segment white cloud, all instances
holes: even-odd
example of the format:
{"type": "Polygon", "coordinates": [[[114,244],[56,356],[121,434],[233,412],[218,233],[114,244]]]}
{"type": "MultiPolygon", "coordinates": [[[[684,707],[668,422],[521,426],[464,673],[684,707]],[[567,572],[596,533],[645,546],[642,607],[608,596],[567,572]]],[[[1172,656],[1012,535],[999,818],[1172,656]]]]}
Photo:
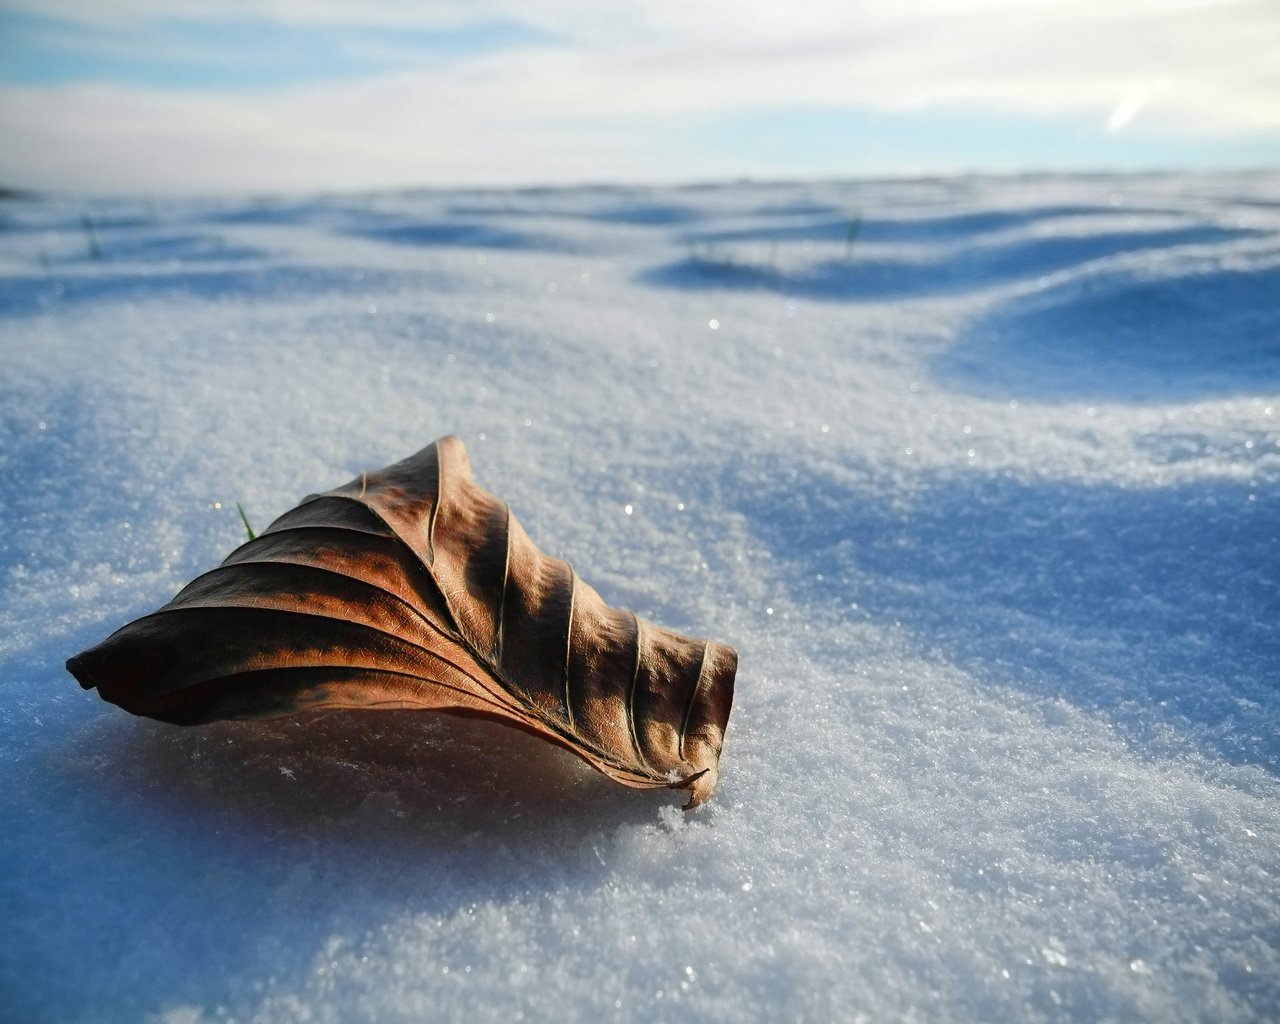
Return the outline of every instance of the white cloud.
{"type": "MultiPolygon", "coordinates": [[[[127,0],[108,7],[119,25],[154,16],[270,16],[279,20],[443,26],[507,17],[565,41],[504,50],[440,66],[264,95],[165,94],[141,88],[87,84],[49,88],[10,86],[0,91],[0,132],[9,141],[0,168],[5,180],[71,187],[217,189],[370,186],[473,180],[490,182],[672,177],[738,172],[740,167],[653,148],[671,127],[728,113],[815,106],[887,111],[949,109],[1093,120],[1100,132],[1127,127],[1212,141],[1280,130],[1280,7],[1265,0],[1167,3],[1132,1],[977,0],[969,3],[905,0],[888,10],[847,4],[768,5],[712,0],[624,4],[559,0],[527,6],[501,0],[485,3],[222,3],[127,0]]],[[[43,14],[79,15],[82,5],[67,0],[41,0],[43,14]]]]}

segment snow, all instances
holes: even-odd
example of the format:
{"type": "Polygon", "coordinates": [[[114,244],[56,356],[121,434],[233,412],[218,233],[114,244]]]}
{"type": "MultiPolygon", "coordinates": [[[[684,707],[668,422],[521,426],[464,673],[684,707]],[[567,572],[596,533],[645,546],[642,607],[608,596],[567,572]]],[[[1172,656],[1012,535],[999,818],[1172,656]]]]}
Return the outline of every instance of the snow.
{"type": "Polygon", "coordinates": [[[242,202],[17,200],[0,204],[0,679],[0,921],[0,1006],[21,1021],[695,1020],[700,1021],[1274,1020],[1280,1011],[1280,181],[1270,174],[1099,176],[388,194],[242,202]],[[184,730],[130,717],[78,688],[62,663],[215,563],[243,538],[236,503],[260,526],[297,501],[454,432],[467,443],[478,481],[508,501],[533,538],[617,604],[671,628],[736,645],[741,663],[717,796],[688,816],[675,794],[623,790],[550,745],[491,724],[392,712],[184,730]]]}

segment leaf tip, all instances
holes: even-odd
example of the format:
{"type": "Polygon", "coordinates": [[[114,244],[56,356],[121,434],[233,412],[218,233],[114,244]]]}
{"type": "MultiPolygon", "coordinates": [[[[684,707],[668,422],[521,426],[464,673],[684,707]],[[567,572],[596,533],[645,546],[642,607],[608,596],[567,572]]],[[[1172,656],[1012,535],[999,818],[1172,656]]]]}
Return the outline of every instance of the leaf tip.
{"type": "Polygon", "coordinates": [[[687,789],[689,793],[689,798],[682,808],[685,812],[694,810],[707,801],[710,797],[715,788],[718,778],[718,771],[714,768],[707,768],[672,784],[672,788],[687,789]]]}

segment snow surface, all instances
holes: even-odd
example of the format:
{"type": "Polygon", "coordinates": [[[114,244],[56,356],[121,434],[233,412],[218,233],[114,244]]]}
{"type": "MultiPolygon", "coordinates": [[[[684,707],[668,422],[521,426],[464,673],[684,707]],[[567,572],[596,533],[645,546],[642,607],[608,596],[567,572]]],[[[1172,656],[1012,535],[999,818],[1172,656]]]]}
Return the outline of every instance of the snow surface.
{"type": "Polygon", "coordinates": [[[237,202],[8,201],[0,205],[0,681],[0,1016],[14,1021],[803,1021],[1276,1020],[1280,998],[1280,176],[1077,177],[404,194],[237,202]],[[63,660],[161,603],[241,541],[236,501],[259,526],[311,493],[407,455],[448,431],[464,437],[480,483],[507,500],[543,550],[565,557],[607,598],[669,627],[736,645],[741,667],[717,796],[687,818],[676,794],[626,791],[557,750],[508,729],[425,714],[336,714],[312,723],[230,724],[187,730],[129,717],[74,684],[63,660]]]}

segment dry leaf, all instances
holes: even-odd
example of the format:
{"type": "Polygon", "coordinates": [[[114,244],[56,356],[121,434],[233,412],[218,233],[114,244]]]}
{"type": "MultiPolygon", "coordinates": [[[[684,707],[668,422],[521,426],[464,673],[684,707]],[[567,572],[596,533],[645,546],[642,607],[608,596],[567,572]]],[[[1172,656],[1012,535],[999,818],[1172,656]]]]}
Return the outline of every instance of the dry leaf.
{"type": "Polygon", "coordinates": [[[705,801],[714,789],[736,672],[736,651],[715,642],[686,638],[609,606],[565,564],[538,551],[503,502],[474,484],[463,444],[448,436],[399,463],[302,502],[159,610],[121,628],[104,642],[67,661],[68,670],[87,688],[132,713],[186,726],[229,719],[273,718],[319,708],[427,709],[492,718],[560,744],[624,786],[689,789],[688,809],[705,801]]]}

